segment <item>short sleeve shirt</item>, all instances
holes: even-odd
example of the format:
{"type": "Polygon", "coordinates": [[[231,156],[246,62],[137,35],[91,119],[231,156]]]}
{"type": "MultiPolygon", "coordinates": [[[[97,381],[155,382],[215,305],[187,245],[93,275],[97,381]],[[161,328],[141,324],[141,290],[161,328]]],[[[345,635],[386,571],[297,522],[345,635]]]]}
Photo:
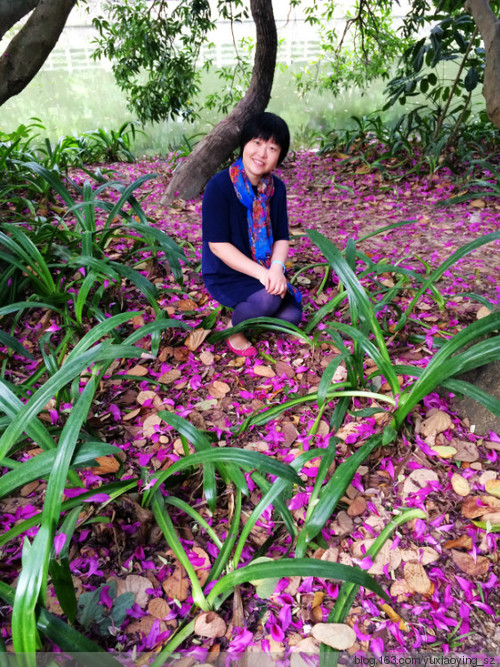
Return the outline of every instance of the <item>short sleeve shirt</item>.
{"type": "MultiPolygon", "coordinates": [[[[248,257],[252,257],[249,238],[247,215],[247,208],[239,201],[229,175],[229,169],[217,173],[209,182],[204,193],[202,205],[202,231],[203,235],[202,254],[202,272],[206,288],[214,299],[225,306],[233,307],[238,303],[245,300],[252,294],[262,288],[261,282],[252,277],[232,269],[213,254],[209,247],[209,243],[230,243],[248,257]]],[[[285,184],[273,175],[275,191],[270,201],[270,210],[273,241],[289,239],[285,184]]]]}

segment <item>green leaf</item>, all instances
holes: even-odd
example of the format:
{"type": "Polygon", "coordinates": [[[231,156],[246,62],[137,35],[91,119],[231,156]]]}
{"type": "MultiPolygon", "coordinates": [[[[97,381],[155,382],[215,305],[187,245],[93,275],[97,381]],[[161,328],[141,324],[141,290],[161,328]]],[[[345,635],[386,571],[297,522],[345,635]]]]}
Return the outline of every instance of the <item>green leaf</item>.
{"type": "Polygon", "coordinates": [[[255,580],[273,579],[293,576],[314,577],[352,582],[361,585],[374,592],[388,602],[390,602],[390,598],[376,581],[360,568],[313,559],[297,558],[293,559],[280,559],[267,563],[251,564],[240,568],[222,577],[211,591],[208,597],[209,603],[213,604],[219,595],[233,588],[237,585],[255,580]]]}
{"type": "Polygon", "coordinates": [[[31,360],[34,360],[35,358],[27,349],[12,336],[8,334],[0,329],[0,343],[1,345],[11,349],[19,355],[31,360]]]}
{"type": "Polygon", "coordinates": [[[333,475],[321,491],[319,499],[312,512],[309,519],[304,525],[298,539],[296,549],[296,556],[301,559],[305,554],[309,542],[314,539],[330,519],[336,507],[352,480],[358,468],[374,449],[382,445],[382,436],[378,434],[372,436],[353,454],[346,459],[341,465],[337,467],[333,475]]]}
{"type": "MultiPolygon", "coordinates": [[[[54,467],[57,454],[57,450],[54,449],[41,453],[27,460],[9,472],[0,477],[0,499],[11,493],[15,490],[35,480],[43,478],[50,474],[54,467]]],[[[116,454],[121,451],[118,447],[104,443],[87,442],[80,445],[76,450],[75,455],[71,461],[71,466],[75,468],[92,465],[97,457],[116,454]]],[[[0,464],[4,464],[1,460],[0,464]]]]}

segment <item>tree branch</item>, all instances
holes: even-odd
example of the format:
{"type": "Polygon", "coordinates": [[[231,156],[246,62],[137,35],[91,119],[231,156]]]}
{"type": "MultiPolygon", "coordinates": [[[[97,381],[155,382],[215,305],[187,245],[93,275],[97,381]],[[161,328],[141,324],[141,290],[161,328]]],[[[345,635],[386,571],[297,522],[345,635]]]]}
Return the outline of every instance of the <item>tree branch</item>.
{"type": "Polygon", "coordinates": [[[56,44],[65,25],[68,17],[77,0],[39,0],[33,12],[26,23],[10,42],[4,53],[0,58],[0,106],[10,98],[22,91],[38,72],[56,44]]]}
{"type": "Polygon", "coordinates": [[[0,0],[0,39],[4,36],[7,31],[37,6],[39,0],[0,0]]]}

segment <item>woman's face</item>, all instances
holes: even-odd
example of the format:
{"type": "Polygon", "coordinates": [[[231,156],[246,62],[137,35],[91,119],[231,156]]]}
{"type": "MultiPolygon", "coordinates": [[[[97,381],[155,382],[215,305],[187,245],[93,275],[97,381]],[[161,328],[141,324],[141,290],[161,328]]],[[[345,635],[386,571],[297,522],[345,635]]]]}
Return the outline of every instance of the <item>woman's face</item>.
{"type": "Polygon", "coordinates": [[[252,185],[257,185],[262,176],[272,171],[277,165],[281,150],[279,145],[275,142],[273,138],[266,140],[256,137],[248,142],[244,147],[242,157],[243,164],[246,173],[252,185]]]}

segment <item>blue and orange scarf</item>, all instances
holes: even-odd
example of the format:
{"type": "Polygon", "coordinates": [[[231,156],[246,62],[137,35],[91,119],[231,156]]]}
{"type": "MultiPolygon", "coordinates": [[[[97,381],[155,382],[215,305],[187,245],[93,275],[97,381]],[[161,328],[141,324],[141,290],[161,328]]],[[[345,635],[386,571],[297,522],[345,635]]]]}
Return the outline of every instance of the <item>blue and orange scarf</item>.
{"type": "MultiPolygon", "coordinates": [[[[229,174],[238,198],[247,209],[247,216],[250,248],[253,260],[266,267],[270,267],[272,255],[273,239],[270,210],[270,201],[274,193],[274,181],[270,173],[263,176],[260,180],[255,191],[244,169],[242,158],[239,158],[229,169],[229,174]]],[[[299,304],[302,298],[300,291],[289,283],[287,283],[288,289],[299,304]]]]}

